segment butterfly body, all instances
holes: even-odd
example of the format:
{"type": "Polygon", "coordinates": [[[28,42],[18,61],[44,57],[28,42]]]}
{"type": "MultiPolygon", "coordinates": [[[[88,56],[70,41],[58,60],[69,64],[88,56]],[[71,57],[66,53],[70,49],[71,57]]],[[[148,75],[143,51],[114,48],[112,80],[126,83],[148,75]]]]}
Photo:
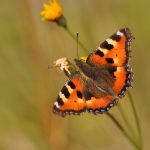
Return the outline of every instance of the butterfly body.
{"type": "MultiPolygon", "coordinates": [[[[89,113],[97,114],[106,112],[113,106],[118,102],[118,100],[124,96],[127,88],[131,86],[132,78],[133,74],[129,66],[130,50],[130,43],[132,39],[131,33],[128,28],[125,28],[120,30],[111,36],[107,39],[96,49],[90,54],[88,56],[85,62],[79,59],[75,59],[75,63],[78,69],[70,74],[69,79],[64,86],[60,92],[53,107],[54,113],[58,114],[62,116],[66,116],[66,114],[79,114],[87,110],[89,113]]],[[[65,72],[65,67],[64,70],[65,72]]]]}
{"type": "Polygon", "coordinates": [[[115,96],[115,94],[112,88],[111,88],[113,85],[113,83],[115,79],[110,73],[109,70],[110,69],[113,67],[108,67],[93,65],[91,65],[87,63],[80,60],[75,59],[76,65],[79,69],[81,76],[84,87],[85,91],[84,93],[86,94],[86,93],[90,92],[97,98],[98,98],[102,96],[109,95],[107,94],[115,96]]]}

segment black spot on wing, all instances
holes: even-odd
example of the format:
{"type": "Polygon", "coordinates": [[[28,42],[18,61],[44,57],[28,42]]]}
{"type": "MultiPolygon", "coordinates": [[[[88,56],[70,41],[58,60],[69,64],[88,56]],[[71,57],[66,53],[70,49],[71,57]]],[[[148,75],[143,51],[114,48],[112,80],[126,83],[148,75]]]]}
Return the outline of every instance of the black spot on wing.
{"type": "Polygon", "coordinates": [[[58,96],[57,101],[59,106],[65,105],[64,104],[64,103],[62,99],[58,96]]]}
{"type": "Polygon", "coordinates": [[[68,84],[72,89],[75,89],[75,84],[71,81],[69,81],[68,84]]]}
{"type": "Polygon", "coordinates": [[[104,41],[100,46],[101,48],[109,50],[113,49],[115,47],[111,44],[110,44],[106,41],[104,41]]]}
{"type": "Polygon", "coordinates": [[[117,71],[117,67],[115,66],[108,68],[109,73],[115,78],[114,72],[117,71]]]}
{"type": "Polygon", "coordinates": [[[64,94],[66,98],[69,98],[70,94],[66,86],[64,86],[61,91],[62,93],[63,94],[64,94]]]}
{"type": "Polygon", "coordinates": [[[119,35],[115,34],[110,37],[111,39],[117,41],[118,43],[121,39],[121,36],[119,35]]]}
{"type": "Polygon", "coordinates": [[[104,53],[102,51],[98,50],[97,50],[95,54],[100,56],[101,57],[105,56],[104,55],[104,53]]]}
{"type": "Polygon", "coordinates": [[[77,91],[77,97],[81,99],[83,98],[81,97],[83,97],[81,92],[79,91],[77,91]]]}
{"type": "Polygon", "coordinates": [[[111,58],[106,58],[106,61],[111,64],[115,63],[113,62],[115,61],[111,58]]]}
{"type": "Polygon", "coordinates": [[[87,101],[92,99],[90,98],[93,97],[93,96],[94,95],[89,92],[85,92],[85,98],[87,101]]]}

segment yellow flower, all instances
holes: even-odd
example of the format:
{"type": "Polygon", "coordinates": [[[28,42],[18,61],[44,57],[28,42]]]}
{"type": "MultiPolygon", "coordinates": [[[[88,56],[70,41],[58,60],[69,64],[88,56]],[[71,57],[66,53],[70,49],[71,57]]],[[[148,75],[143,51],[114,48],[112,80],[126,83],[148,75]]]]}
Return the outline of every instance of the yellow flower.
{"type": "Polygon", "coordinates": [[[60,4],[55,0],[51,0],[48,4],[43,4],[44,10],[39,14],[41,15],[43,20],[45,20],[55,22],[59,25],[65,28],[67,27],[67,22],[65,18],[62,13],[62,8],[60,4]]]}
{"type": "Polygon", "coordinates": [[[43,20],[54,21],[58,20],[62,15],[62,8],[60,4],[55,0],[51,0],[48,4],[43,4],[44,10],[40,13],[42,17],[43,20]]]}

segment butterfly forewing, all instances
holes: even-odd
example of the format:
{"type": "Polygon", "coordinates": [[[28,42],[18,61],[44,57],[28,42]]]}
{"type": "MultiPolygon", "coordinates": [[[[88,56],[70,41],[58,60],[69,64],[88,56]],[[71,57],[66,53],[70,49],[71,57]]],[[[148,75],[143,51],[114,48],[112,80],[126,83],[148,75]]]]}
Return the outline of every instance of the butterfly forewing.
{"type": "Polygon", "coordinates": [[[89,55],[87,59],[87,63],[91,64],[95,64],[115,66],[123,66],[127,64],[129,59],[130,53],[130,43],[132,39],[131,33],[130,32],[128,28],[125,28],[118,31],[107,39],[101,44],[100,45],[96,50],[89,55]]]}
{"type": "Polygon", "coordinates": [[[85,111],[86,105],[85,98],[83,94],[83,84],[81,80],[79,75],[78,74],[71,76],[71,79],[69,79],[60,92],[54,105],[53,109],[54,113],[64,116],[67,114],[79,114],[84,111],[85,111]]]}
{"type": "Polygon", "coordinates": [[[126,89],[131,86],[132,78],[133,78],[133,74],[130,67],[128,65],[130,64],[128,64],[131,54],[131,42],[133,38],[128,28],[123,28],[115,33],[107,39],[93,52],[89,55],[86,62],[93,65],[102,66],[113,66],[113,69],[112,67],[110,71],[109,69],[107,70],[111,72],[110,73],[115,79],[113,87],[114,93],[115,91],[117,95],[118,93],[118,96],[123,97],[125,94],[126,89]]]}

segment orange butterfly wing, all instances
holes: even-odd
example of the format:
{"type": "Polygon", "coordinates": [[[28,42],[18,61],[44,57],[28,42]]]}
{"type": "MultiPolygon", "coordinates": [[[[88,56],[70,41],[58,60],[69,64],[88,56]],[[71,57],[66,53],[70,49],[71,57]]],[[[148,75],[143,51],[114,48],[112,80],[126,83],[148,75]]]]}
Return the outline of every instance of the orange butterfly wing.
{"type": "Polygon", "coordinates": [[[118,99],[114,98],[116,97],[110,96],[104,96],[106,97],[97,98],[93,97],[92,96],[90,100],[86,101],[87,105],[87,108],[88,112],[95,114],[103,113],[106,112],[117,103],[118,99]]]}
{"type": "Polygon", "coordinates": [[[123,28],[111,36],[107,39],[93,52],[89,55],[86,61],[89,64],[94,64],[107,66],[111,66],[113,67],[112,72],[115,79],[114,85],[113,88],[116,93],[121,97],[124,96],[126,89],[131,86],[132,79],[133,75],[131,68],[128,66],[129,60],[131,56],[130,51],[131,53],[131,42],[133,38],[128,28],[123,28]]]}
{"type": "Polygon", "coordinates": [[[131,34],[129,29],[127,28],[123,28],[125,29],[122,29],[117,32],[104,41],[96,50],[89,55],[87,59],[87,63],[91,63],[103,65],[112,66],[123,66],[127,64],[130,56],[130,50],[132,38],[133,38],[131,34]]]}
{"type": "Polygon", "coordinates": [[[69,116],[71,114],[78,115],[83,112],[87,110],[90,112],[92,112],[94,114],[102,113],[107,111],[115,104],[117,100],[112,96],[108,96],[99,98],[95,98],[93,95],[86,91],[82,81],[79,74],[75,74],[77,75],[73,75],[73,77],[69,80],[68,81],[61,90],[57,98],[55,104],[54,102],[53,111],[54,113],[63,116],[61,117],[65,117],[68,113],[69,116]]]}
{"type": "Polygon", "coordinates": [[[64,86],[60,92],[57,99],[55,103],[54,102],[53,112],[60,115],[64,117],[67,114],[80,114],[80,113],[85,111],[86,105],[85,96],[84,98],[83,91],[83,85],[81,80],[78,74],[74,75],[73,76],[64,86]]]}

